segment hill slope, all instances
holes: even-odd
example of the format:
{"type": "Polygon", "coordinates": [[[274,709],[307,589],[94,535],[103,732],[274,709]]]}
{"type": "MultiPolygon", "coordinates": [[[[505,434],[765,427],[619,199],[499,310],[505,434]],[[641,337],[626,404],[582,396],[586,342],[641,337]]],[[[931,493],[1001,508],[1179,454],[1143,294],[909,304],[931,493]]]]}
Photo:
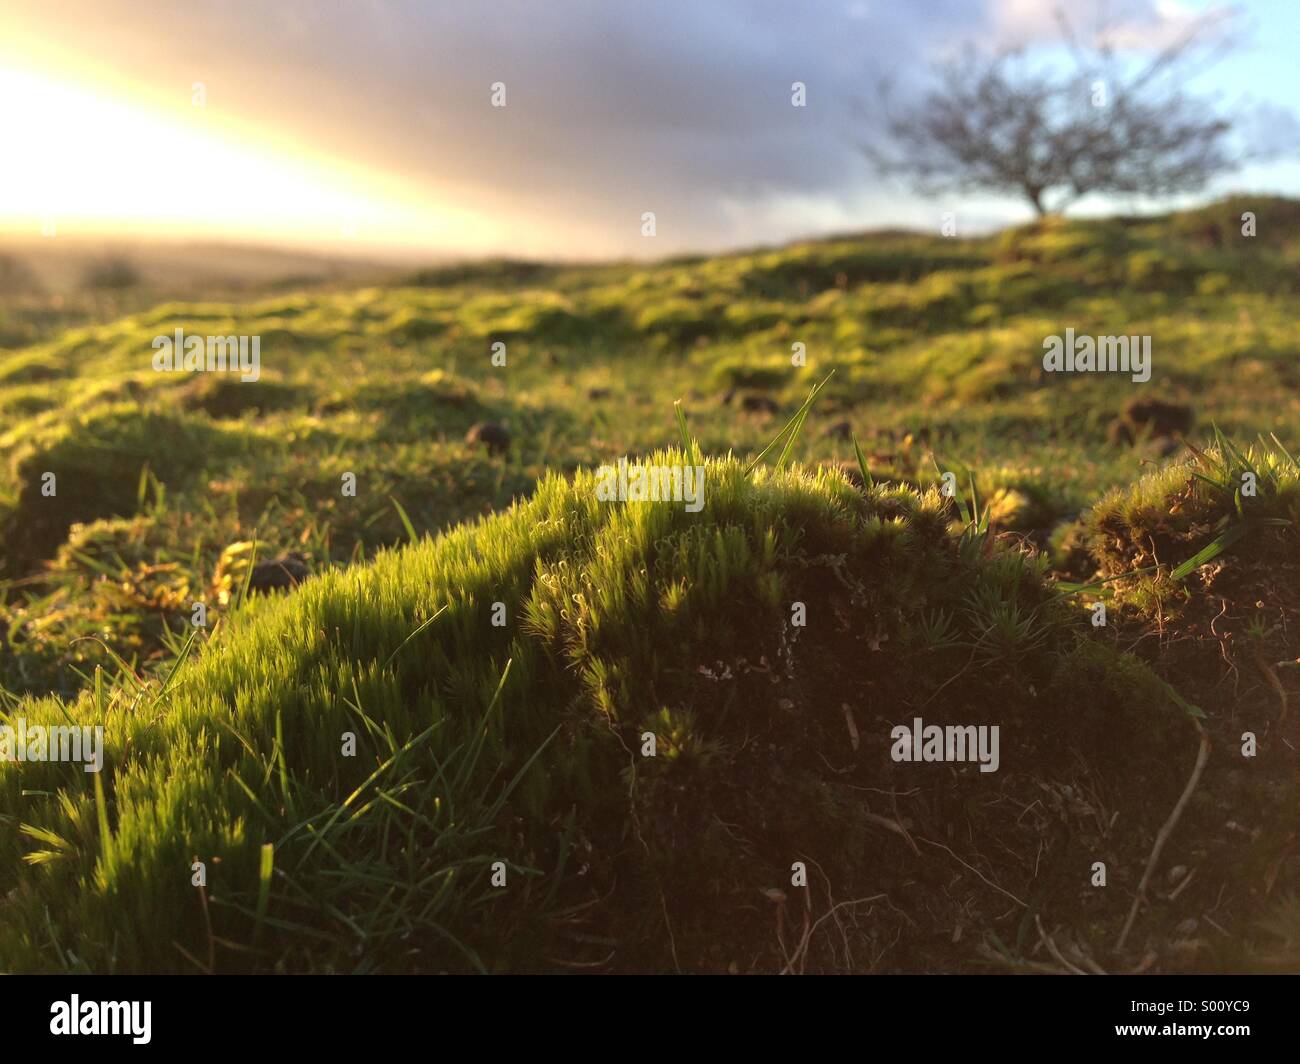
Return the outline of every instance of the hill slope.
{"type": "Polygon", "coordinates": [[[974,242],[884,235],[661,266],[572,269],[511,263],[424,273],[408,285],[232,305],[172,304],[0,355],[3,674],[8,719],[105,727],[106,766],[0,762],[0,967],[9,970],[937,970],[1058,964],[1106,966],[1265,968],[1295,965],[1296,671],[1300,552],[1296,435],[1294,203],[1259,203],[1259,242],[1235,244],[1240,203],[1155,221],[1045,224],[974,242]],[[626,453],[680,466],[670,403],[683,396],[706,481],[705,505],[602,502],[594,467],[626,453]],[[1042,373],[1042,339],[1065,330],[1153,336],[1153,379],[1042,373]],[[1139,387],[1169,402],[1193,399],[1200,444],[1141,476],[1160,441],[1107,442],[1107,425],[1139,387]],[[261,337],[261,379],[153,372],[153,338],[186,333],[261,337]],[[898,761],[894,727],[924,723],[1000,728],[999,769],[898,761]],[[795,443],[802,467],[748,471],[726,452],[758,453],[828,371],[836,370],[795,443]],[[261,560],[296,551],[313,577],[288,595],[245,594],[252,552],[261,560]],[[1204,741],[1210,748],[1155,882],[1143,882],[1153,841],[1188,783],[1204,741]],[[477,422],[502,423],[512,436],[504,454],[464,438],[477,422]],[[1139,885],[1148,903],[1122,948],[1115,946],[1139,885]],[[210,610],[206,629],[190,626],[195,601],[210,610]],[[846,419],[874,482],[863,483],[846,419]],[[1106,580],[1075,591],[1057,578],[1106,580]],[[1211,435],[1211,418],[1243,442],[1211,435]]]}

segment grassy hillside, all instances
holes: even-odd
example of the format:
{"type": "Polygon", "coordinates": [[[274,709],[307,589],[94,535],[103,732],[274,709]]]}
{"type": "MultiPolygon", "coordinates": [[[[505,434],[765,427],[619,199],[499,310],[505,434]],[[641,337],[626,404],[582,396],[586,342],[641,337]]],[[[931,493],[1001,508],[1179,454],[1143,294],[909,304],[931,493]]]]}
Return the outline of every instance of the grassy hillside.
{"type": "Polygon", "coordinates": [[[1296,341],[1300,204],[1282,200],[1223,204],[1171,218],[1044,223],[973,241],[885,233],[703,260],[582,268],[506,262],[426,271],[397,286],[284,295],[244,304],[176,303],[51,333],[0,354],[0,677],[7,719],[105,727],[105,772],[64,764],[0,763],[0,969],[121,971],[628,970],[844,971],[1280,969],[1300,964],[1296,695],[1300,692],[1300,373],[1296,341]],[[705,466],[705,507],[599,501],[594,468],[624,455],[705,466]],[[1042,372],[1043,338],[1065,331],[1152,336],[1152,379],[1042,372]],[[1002,728],[1001,768],[897,762],[889,732],[911,720],[1002,728]],[[153,338],[175,331],[261,337],[261,379],[153,371],[153,338]],[[295,591],[255,593],[254,565],[293,554],[311,575],[295,591]],[[747,467],[829,374],[790,451],[747,467]],[[1135,397],[1186,407],[1173,439],[1129,409],[1135,397]],[[1153,844],[1191,778],[1190,799],[1147,876],[1153,844]],[[509,431],[504,450],[466,436],[485,421],[509,431]],[[1240,235],[1244,209],[1258,214],[1258,237],[1240,235]]]}

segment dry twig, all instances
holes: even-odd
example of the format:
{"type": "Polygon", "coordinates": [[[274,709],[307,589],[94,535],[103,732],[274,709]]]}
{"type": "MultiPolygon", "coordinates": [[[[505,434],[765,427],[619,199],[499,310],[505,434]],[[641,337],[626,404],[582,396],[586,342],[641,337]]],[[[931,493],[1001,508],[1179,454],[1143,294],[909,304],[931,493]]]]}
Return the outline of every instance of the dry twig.
{"type": "Polygon", "coordinates": [[[1201,776],[1210,751],[1209,737],[1199,722],[1192,719],[1200,737],[1200,744],[1194,769],[1172,813],[1158,833],[1129,913],[1115,947],[1116,952],[1122,950],[1145,895],[1146,889],[1165,845],[1177,824],[1201,776]]]}

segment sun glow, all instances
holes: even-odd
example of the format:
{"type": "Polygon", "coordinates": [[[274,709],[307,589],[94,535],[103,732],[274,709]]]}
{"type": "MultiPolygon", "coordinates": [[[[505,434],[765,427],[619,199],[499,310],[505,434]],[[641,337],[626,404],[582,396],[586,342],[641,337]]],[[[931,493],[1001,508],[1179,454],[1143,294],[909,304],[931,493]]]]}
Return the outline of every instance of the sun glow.
{"type": "Polygon", "coordinates": [[[314,242],[354,241],[370,245],[461,245],[493,237],[493,227],[469,212],[417,202],[415,197],[380,188],[365,172],[312,159],[300,151],[272,151],[240,143],[208,119],[204,107],[196,106],[190,121],[27,71],[0,64],[0,115],[4,115],[7,152],[0,160],[0,227],[16,231],[130,231],[154,234],[195,233],[270,240],[299,239],[314,242]]]}

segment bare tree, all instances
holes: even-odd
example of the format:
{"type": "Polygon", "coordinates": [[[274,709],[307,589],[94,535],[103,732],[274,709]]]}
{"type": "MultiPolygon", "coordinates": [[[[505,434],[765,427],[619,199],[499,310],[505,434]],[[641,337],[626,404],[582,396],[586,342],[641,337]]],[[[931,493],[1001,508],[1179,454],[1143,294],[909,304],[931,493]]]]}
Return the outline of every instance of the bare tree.
{"type": "Polygon", "coordinates": [[[881,135],[863,149],[882,174],[905,177],[922,193],[982,190],[1021,197],[1040,215],[1058,213],[1091,192],[1157,196],[1198,190],[1214,177],[1237,166],[1228,146],[1229,121],[1216,115],[1210,102],[1187,95],[1185,86],[1202,57],[1200,47],[1216,20],[1207,17],[1192,24],[1141,68],[1122,61],[1106,32],[1100,28],[1086,44],[1079,41],[1062,15],[1058,17],[1075,63],[1073,69],[1053,72],[1033,68],[1022,50],[983,55],[972,51],[933,70],[938,84],[899,110],[890,110],[888,85],[880,89],[881,135]]]}

